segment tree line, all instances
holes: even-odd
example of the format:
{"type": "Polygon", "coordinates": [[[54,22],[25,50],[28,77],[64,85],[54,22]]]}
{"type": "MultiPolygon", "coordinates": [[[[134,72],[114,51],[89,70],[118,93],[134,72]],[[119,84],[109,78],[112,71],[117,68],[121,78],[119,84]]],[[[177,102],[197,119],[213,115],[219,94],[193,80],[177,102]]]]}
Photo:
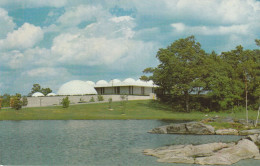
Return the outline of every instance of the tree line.
{"type": "MultiPolygon", "coordinates": [[[[252,109],[258,109],[260,94],[260,50],[258,49],[251,50],[245,49],[240,45],[233,50],[223,52],[219,55],[215,52],[207,53],[201,48],[201,44],[195,40],[195,36],[190,36],[175,41],[166,48],[160,48],[156,56],[159,61],[159,66],[152,68],[147,68],[142,71],[146,74],[140,78],[143,80],[153,80],[155,84],[159,86],[156,90],[157,97],[162,101],[172,105],[173,109],[186,112],[189,112],[193,110],[200,111],[209,111],[232,110],[240,109],[242,107],[248,107],[252,109]]],[[[255,40],[257,46],[260,46],[260,40],[255,40]]]]}

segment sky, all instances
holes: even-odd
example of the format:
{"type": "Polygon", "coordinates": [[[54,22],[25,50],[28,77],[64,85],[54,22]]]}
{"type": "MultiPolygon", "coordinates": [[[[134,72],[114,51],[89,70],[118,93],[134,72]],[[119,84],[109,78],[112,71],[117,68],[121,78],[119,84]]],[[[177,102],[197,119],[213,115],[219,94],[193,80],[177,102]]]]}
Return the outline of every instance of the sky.
{"type": "Polygon", "coordinates": [[[24,95],[28,94],[35,83],[40,84],[43,88],[49,87],[56,93],[60,86],[70,80],[90,80],[95,82],[102,79],[109,81],[116,78],[123,80],[129,77],[136,79],[143,75],[142,70],[148,67],[156,67],[159,63],[156,58],[156,54],[159,48],[165,48],[176,40],[194,35],[205,51],[209,53],[214,50],[219,54],[224,51],[228,51],[241,44],[246,49],[257,49],[254,40],[260,38],[260,0],[254,0],[0,0],[0,94],[7,93],[11,94],[20,93],[24,95]]]}

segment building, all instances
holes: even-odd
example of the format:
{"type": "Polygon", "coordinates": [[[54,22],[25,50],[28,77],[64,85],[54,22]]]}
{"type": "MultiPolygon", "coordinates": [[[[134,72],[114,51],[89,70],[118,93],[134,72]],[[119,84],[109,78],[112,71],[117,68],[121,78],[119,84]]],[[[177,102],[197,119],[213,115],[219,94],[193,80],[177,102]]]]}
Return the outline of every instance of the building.
{"type": "Polygon", "coordinates": [[[140,95],[147,96],[154,92],[154,87],[155,89],[156,85],[154,85],[152,81],[149,81],[147,82],[139,80],[135,81],[135,80],[131,78],[128,78],[121,82],[120,80],[116,79],[114,79],[109,82],[102,80],[98,81],[94,86],[98,94],[105,95],[117,94],[118,95],[140,95]]]}

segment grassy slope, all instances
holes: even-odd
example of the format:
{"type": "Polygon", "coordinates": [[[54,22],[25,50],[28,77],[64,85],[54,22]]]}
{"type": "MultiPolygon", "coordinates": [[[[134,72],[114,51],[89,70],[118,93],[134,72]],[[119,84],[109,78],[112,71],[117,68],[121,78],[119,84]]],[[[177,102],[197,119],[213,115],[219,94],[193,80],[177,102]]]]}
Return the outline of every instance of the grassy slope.
{"type": "MultiPolygon", "coordinates": [[[[141,101],[128,101],[124,110],[120,102],[113,102],[112,105],[113,110],[108,110],[108,103],[87,104],[73,105],[66,109],[59,106],[48,107],[28,108],[23,108],[22,110],[4,109],[0,110],[0,120],[57,120],[80,119],[158,119],[181,120],[196,120],[205,119],[205,113],[198,112],[184,113],[180,113],[172,111],[168,106],[157,103],[150,100],[143,100],[141,101]]],[[[245,118],[245,112],[240,112],[235,114],[223,113],[208,113],[208,117],[212,117],[217,115],[221,117],[226,117],[245,118]]],[[[249,112],[250,118],[254,120],[256,116],[256,112],[249,112]]]]}

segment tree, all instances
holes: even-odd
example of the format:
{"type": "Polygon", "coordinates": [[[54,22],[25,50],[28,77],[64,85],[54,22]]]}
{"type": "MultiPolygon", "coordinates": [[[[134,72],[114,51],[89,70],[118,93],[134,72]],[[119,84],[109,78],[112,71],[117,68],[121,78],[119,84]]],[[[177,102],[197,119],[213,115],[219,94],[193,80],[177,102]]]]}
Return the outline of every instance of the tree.
{"type": "Polygon", "coordinates": [[[61,104],[62,102],[63,108],[68,108],[70,103],[70,101],[67,95],[64,99],[63,97],[61,104]]]}
{"type": "MultiPolygon", "coordinates": [[[[163,48],[159,49],[156,56],[160,63],[156,68],[148,68],[144,70],[144,73],[152,73],[152,76],[147,78],[153,80],[155,84],[160,86],[161,91],[165,94],[177,96],[183,99],[185,107],[186,112],[190,112],[190,93],[195,92],[197,87],[201,87],[200,91],[202,91],[205,85],[200,78],[204,76],[206,70],[203,67],[204,61],[206,54],[204,50],[201,47],[200,43],[195,41],[195,36],[190,36],[184,39],[180,39],[172,43],[171,45],[164,49],[163,48]]],[[[147,77],[142,77],[145,79],[147,77]]]]}
{"type": "Polygon", "coordinates": [[[47,94],[52,92],[53,91],[49,88],[40,88],[42,87],[38,84],[33,84],[33,86],[30,93],[27,95],[30,96],[34,93],[36,92],[40,92],[44,94],[46,97],[47,94]]]}
{"type": "Polygon", "coordinates": [[[21,94],[16,93],[16,95],[11,98],[10,102],[10,106],[15,109],[18,110],[22,108],[21,94]]]}
{"type": "Polygon", "coordinates": [[[48,94],[52,92],[53,91],[49,88],[43,88],[39,91],[42,93],[46,96],[48,94]]]}

